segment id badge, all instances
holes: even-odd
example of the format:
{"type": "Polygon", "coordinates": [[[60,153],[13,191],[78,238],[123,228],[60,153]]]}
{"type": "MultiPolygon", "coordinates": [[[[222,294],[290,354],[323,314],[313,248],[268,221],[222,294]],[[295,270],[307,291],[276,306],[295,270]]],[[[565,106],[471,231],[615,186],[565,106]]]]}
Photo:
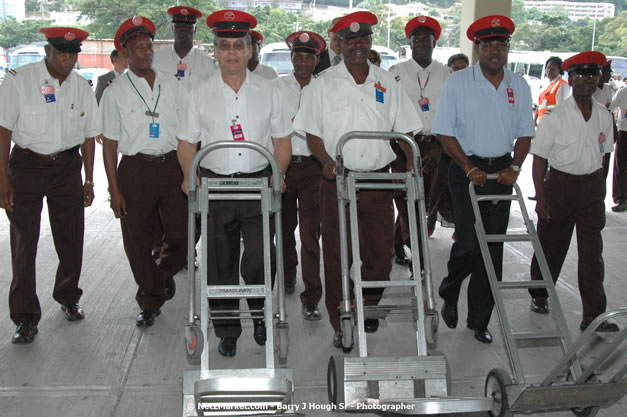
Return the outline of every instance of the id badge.
{"type": "Polygon", "coordinates": [[[605,145],[605,141],[606,139],[605,135],[601,132],[598,139],[599,143],[600,154],[601,153],[605,153],[604,149],[605,145]]]}
{"type": "Polygon", "coordinates": [[[41,92],[45,99],[46,103],[51,103],[56,101],[56,100],[54,92],[54,86],[50,85],[43,85],[41,88],[41,92]]]}
{"type": "Polygon", "coordinates": [[[177,76],[180,77],[184,77],[185,75],[185,71],[187,68],[187,64],[182,63],[178,63],[180,64],[177,64],[177,76]]]}
{"type": "Polygon", "coordinates": [[[418,101],[418,103],[420,107],[423,112],[429,111],[429,99],[427,98],[420,98],[418,101]]]}
{"type": "Polygon", "coordinates": [[[243,134],[243,130],[241,126],[241,124],[235,124],[230,126],[234,142],[235,141],[244,141],[245,139],[244,135],[243,134]]]}
{"type": "Polygon", "coordinates": [[[154,123],[149,123],[149,137],[152,138],[159,138],[160,129],[160,125],[161,124],[157,123],[152,122],[154,123]]]}
{"type": "Polygon", "coordinates": [[[512,88],[507,88],[508,103],[511,104],[515,104],[515,101],[514,92],[512,88]]]}

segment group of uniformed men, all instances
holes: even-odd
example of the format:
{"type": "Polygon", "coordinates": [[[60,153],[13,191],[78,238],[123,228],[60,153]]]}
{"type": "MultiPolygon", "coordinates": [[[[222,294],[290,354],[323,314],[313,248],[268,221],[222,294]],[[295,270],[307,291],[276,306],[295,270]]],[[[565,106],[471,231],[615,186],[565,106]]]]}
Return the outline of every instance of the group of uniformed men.
{"type": "MultiPolygon", "coordinates": [[[[186,195],[190,181],[199,181],[199,176],[239,178],[270,177],[268,162],[252,150],[225,147],[202,159],[199,172],[190,179],[190,166],[199,146],[225,140],[257,142],[272,151],[282,175],[286,294],[294,293],[298,261],[294,231],[299,226],[304,290],[300,295],[305,320],[321,319],[320,236],[323,250],[326,310],[334,330],[333,345],[342,348],[339,312],[341,281],[335,150],[340,136],[354,130],[403,132],[415,138],[420,149],[426,189],[434,190],[439,171],[447,171],[456,237],[439,294],[443,299],[442,317],[449,328],[457,327],[457,303],[462,282],[470,274],[467,325],[481,343],[493,340],[488,327],[493,301],[473,226],[474,218],[468,193],[469,181],[478,186],[478,193],[510,194],[529,149],[534,156],[533,176],[538,200],[539,230],[554,280],[558,277],[575,223],[581,240],[579,281],[584,307],[581,328],[605,310],[600,232],[604,224],[604,183],[599,175],[604,154],[613,150],[612,118],[591,97],[605,56],[595,52],[581,53],[563,63],[573,90],[571,98],[550,113],[535,134],[530,90],[523,78],[504,69],[514,25],[506,16],[488,16],[475,21],[466,31],[480,55],[477,65],[455,72],[431,59],[442,28],[435,19],[421,15],[410,20],[405,29],[413,58],[386,71],[368,62],[376,16],[369,12],[357,12],[335,19],[329,31],[330,49],[320,35],[309,31],[294,32],[286,38],[295,72],[278,80],[275,71],[259,62],[258,55],[263,36],[254,30],[257,18],[243,11],[223,10],[212,13],[205,21],[214,33],[214,60],[192,45],[200,12],[190,7],[170,7],[175,44],[153,51],[154,23],[138,15],[123,22],[115,35],[114,72],[98,83],[98,105],[89,85],[72,69],[88,32],[71,28],[42,29],[48,40],[45,60],[11,72],[0,89],[0,207],[5,208],[10,221],[13,276],[9,300],[11,318],[17,326],[12,343],[25,344],[33,342],[41,313],[35,289],[35,259],[43,197],[47,199],[51,227],[59,262],[53,295],[69,321],[83,319],[84,313],[78,304],[82,291],[78,285],[82,263],[84,208],[93,202],[94,137],[101,139],[112,209],[121,222],[124,247],[138,288],[136,298],[140,308],[136,326],[151,326],[176,288],[173,277],[186,264],[187,218],[186,195]],[[551,166],[549,179],[542,180],[547,159],[551,166]],[[441,166],[442,153],[451,159],[447,166],[441,166]],[[498,173],[497,181],[486,181],[489,173],[498,173]],[[156,262],[151,251],[158,239],[156,262]]],[[[210,284],[238,284],[240,274],[247,284],[264,283],[261,204],[250,201],[212,202],[207,261],[210,284]]],[[[361,191],[357,206],[363,280],[389,280],[395,243],[393,193],[381,190],[361,191]]],[[[356,140],[345,144],[344,160],[347,170],[386,172],[415,170],[409,145],[356,140]]],[[[480,204],[487,233],[505,234],[510,212],[509,200],[480,204]]],[[[219,354],[234,357],[241,328],[238,319],[215,321],[219,354]]],[[[498,279],[502,274],[503,244],[489,244],[498,279]]],[[[212,310],[238,311],[238,300],[211,300],[212,310]]],[[[254,340],[261,346],[267,339],[263,319],[254,318],[254,340]]],[[[545,293],[532,293],[532,311],[548,312],[545,293]]],[[[377,305],[382,295],[381,288],[364,291],[366,305],[377,305]]],[[[469,63],[457,55],[448,66],[459,70],[469,63]]],[[[367,318],[365,332],[376,332],[380,321],[367,318]]],[[[263,309],[263,300],[248,299],[250,310],[263,309]]],[[[407,218],[399,203],[400,225],[406,228],[407,218]]],[[[600,330],[614,331],[617,325],[605,322],[600,330]]],[[[531,277],[538,278],[534,260],[531,277]]]]}

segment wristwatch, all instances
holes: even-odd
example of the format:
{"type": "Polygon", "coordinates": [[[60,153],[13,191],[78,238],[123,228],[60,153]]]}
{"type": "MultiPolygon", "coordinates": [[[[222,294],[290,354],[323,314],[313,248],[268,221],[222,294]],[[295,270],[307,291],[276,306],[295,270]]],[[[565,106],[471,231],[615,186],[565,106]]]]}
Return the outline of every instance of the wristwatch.
{"type": "Polygon", "coordinates": [[[514,172],[518,173],[520,171],[520,167],[517,165],[514,164],[510,165],[510,167],[514,172]]]}

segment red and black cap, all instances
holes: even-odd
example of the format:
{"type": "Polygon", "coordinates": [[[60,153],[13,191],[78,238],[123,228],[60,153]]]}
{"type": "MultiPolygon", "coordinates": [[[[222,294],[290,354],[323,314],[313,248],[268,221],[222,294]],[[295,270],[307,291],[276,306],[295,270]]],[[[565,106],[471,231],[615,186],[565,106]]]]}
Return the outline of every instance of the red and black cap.
{"type": "Polygon", "coordinates": [[[326,49],[326,42],[319,34],[309,31],[300,31],[290,34],[286,39],[286,44],[292,52],[296,52],[313,53],[318,55],[326,49]]]}
{"type": "Polygon", "coordinates": [[[563,62],[562,67],[565,71],[577,73],[599,73],[601,69],[607,62],[606,56],[602,53],[597,51],[586,51],[575,55],[567,59],[563,62]]]}
{"type": "Polygon", "coordinates": [[[48,42],[57,49],[62,52],[77,53],[81,52],[81,46],[83,41],[89,36],[88,32],[83,30],[69,27],[49,27],[47,28],[41,28],[40,32],[44,34],[48,42]]]}
{"type": "Polygon", "coordinates": [[[154,23],[148,18],[141,16],[135,16],[123,22],[117,31],[115,36],[114,43],[115,48],[121,51],[125,43],[134,36],[140,34],[145,34],[154,39],[156,31],[154,23]]]}
{"type": "Polygon", "coordinates": [[[202,13],[198,10],[194,8],[186,6],[178,6],[169,8],[167,12],[172,18],[171,23],[182,23],[195,24],[200,17],[202,17],[202,13]]]}
{"type": "Polygon", "coordinates": [[[259,44],[263,44],[264,39],[263,35],[259,32],[254,30],[251,30],[251,38],[254,42],[258,42],[259,44]]]}
{"type": "Polygon", "coordinates": [[[208,16],[206,20],[207,24],[217,36],[233,38],[242,37],[251,32],[251,31],[257,24],[257,19],[250,14],[242,11],[225,9],[217,11],[208,16]]]}
{"type": "Polygon", "coordinates": [[[410,39],[414,32],[421,28],[426,28],[431,30],[434,34],[435,40],[439,39],[441,32],[441,26],[437,20],[427,16],[417,16],[408,22],[405,27],[405,33],[407,38],[410,39]]]}
{"type": "Polygon", "coordinates": [[[341,18],[329,31],[332,32],[337,32],[342,39],[349,39],[366,36],[372,34],[372,26],[376,25],[378,22],[377,16],[368,11],[357,11],[349,14],[341,18]]]}
{"type": "Polygon", "coordinates": [[[467,30],[467,36],[471,41],[476,42],[483,39],[490,38],[505,38],[510,39],[515,30],[515,26],[513,21],[509,17],[501,15],[489,15],[491,16],[486,16],[477,20],[470,25],[467,30]]]}

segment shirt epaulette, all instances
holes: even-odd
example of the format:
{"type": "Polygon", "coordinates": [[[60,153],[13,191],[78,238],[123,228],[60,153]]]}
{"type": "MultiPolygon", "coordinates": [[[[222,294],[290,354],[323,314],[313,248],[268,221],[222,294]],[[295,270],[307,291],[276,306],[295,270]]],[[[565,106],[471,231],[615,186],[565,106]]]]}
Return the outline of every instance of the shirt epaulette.
{"type": "Polygon", "coordinates": [[[12,69],[8,71],[8,73],[15,76],[17,73],[15,70],[16,69],[12,69]]]}
{"type": "Polygon", "coordinates": [[[400,82],[400,77],[401,76],[397,75],[393,78],[398,82],[400,82]]]}
{"type": "Polygon", "coordinates": [[[313,76],[318,77],[330,70],[330,69],[334,67],[329,67],[327,68],[315,75],[313,76]]]}

